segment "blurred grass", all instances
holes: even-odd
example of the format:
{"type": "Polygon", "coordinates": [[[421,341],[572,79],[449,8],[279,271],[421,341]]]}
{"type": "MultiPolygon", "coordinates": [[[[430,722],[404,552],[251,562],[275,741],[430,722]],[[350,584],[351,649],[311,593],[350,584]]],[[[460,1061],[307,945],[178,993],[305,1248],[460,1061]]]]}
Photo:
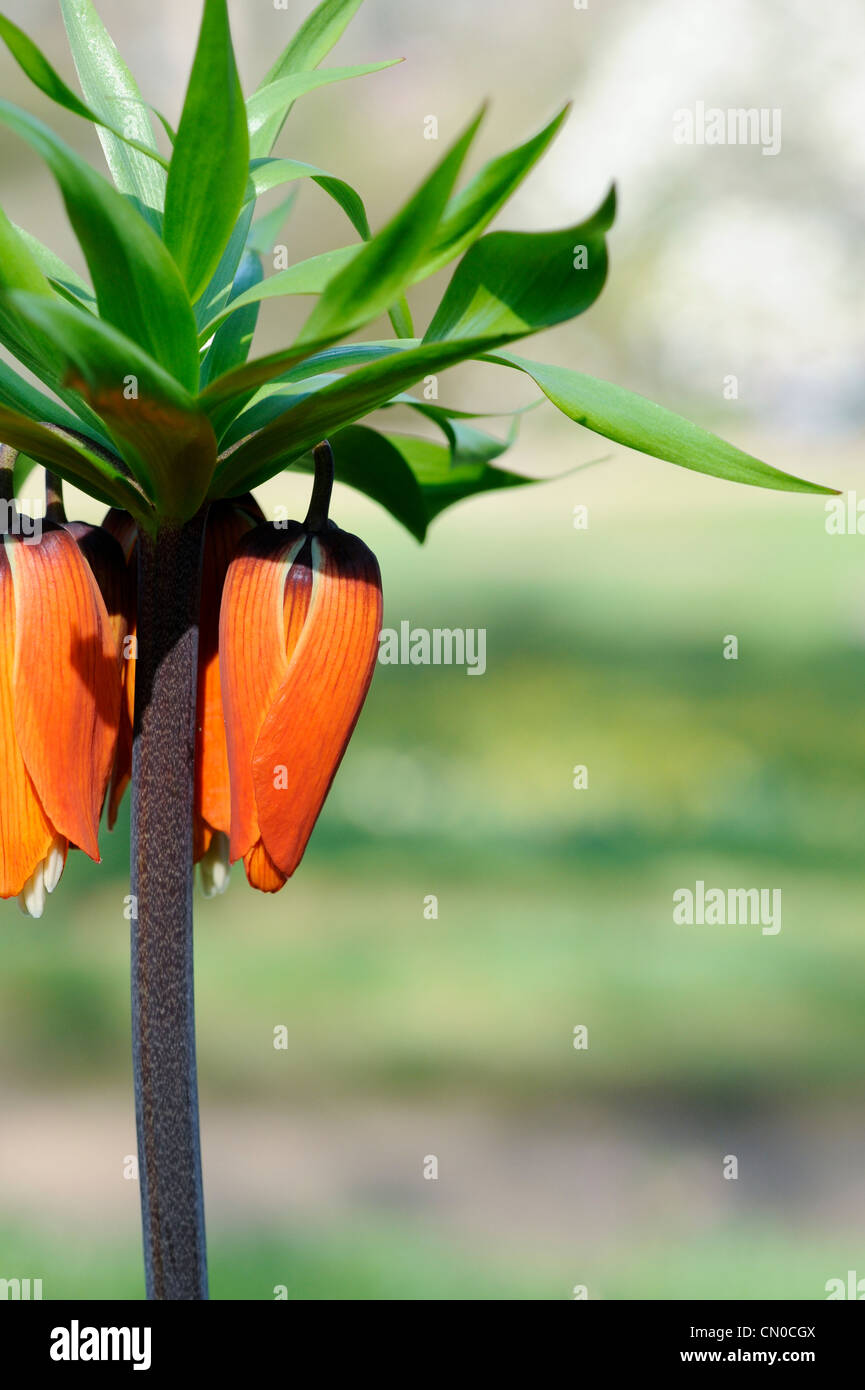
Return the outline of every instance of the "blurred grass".
{"type": "MultiPolygon", "coordinates": [[[[691,1244],[678,1241],[585,1251],[576,1256],[550,1255],[505,1261],[456,1248],[407,1228],[381,1225],[283,1236],[258,1231],[240,1239],[210,1241],[210,1292],[213,1299],[269,1301],[282,1286],[289,1301],[571,1300],[576,1283],[585,1285],[589,1299],[622,1300],[744,1299],[807,1300],[823,1297],[827,1279],[846,1276],[848,1252],[840,1242],[793,1240],[782,1228],[741,1226],[720,1233],[710,1232],[691,1244]]],[[[81,1239],[66,1244],[12,1228],[0,1228],[4,1268],[30,1272],[19,1277],[42,1278],[43,1299],[137,1300],[144,1297],[139,1252],[110,1242],[81,1239]]]]}

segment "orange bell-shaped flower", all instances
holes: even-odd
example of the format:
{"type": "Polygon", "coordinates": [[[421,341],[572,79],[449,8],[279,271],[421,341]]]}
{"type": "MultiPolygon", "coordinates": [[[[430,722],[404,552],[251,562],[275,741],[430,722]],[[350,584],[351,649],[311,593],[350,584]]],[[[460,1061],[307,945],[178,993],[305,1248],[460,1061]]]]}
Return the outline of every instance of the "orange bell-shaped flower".
{"type": "Polygon", "coordinates": [[[228,881],[231,808],[228,759],[219,658],[219,615],[224,584],[229,565],[243,537],[264,517],[252,496],[213,502],[209,508],[204,537],[199,635],[195,761],[194,836],[194,862],[199,863],[202,887],[206,897],[225,890],[228,881]]]}
{"type": "Polygon", "coordinates": [[[326,519],[334,471],[329,445],[316,448],[316,481],[307,521],[259,526],[245,537],[229,567],[222,600],[219,646],[231,787],[230,859],[243,858],[249,883],[262,891],[277,892],[299,864],[363,705],[375,667],[382,616],[381,578],[376,558],[359,538],[342,531],[326,519]]]}
{"type": "MultiPolygon", "coordinates": [[[[206,897],[225,890],[228,881],[231,802],[218,650],[220,601],[228,565],[242,537],[264,517],[253,497],[247,497],[214,502],[208,510],[203,549],[198,662],[195,764],[194,829],[194,862],[200,865],[202,887],[206,897]]],[[[118,809],[132,772],[135,672],[137,529],[131,516],[112,508],[102,525],[120,544],[127,560],[129,587],[132,597],[125,632],[133,641],[123,665],[124,703],[109,801],[109,827],[115,825],[118,809]]]]}
{"type": "Polygon", "coordinates": [[[115,638],[100,589],[74,537],[63,527],[46,520],[36,544],[13,533],[0,536],[0,897],[19,895],[23,909],[37,918],[60,878],[69,846],[77,847],[98,862],[98,826],[118,733],[121,692],[115,638]]]}

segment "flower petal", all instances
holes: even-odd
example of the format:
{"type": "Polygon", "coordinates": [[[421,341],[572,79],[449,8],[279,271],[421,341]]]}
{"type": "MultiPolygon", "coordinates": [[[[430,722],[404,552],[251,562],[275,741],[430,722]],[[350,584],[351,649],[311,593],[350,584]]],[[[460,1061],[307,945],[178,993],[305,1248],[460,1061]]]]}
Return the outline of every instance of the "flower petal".
{"type": "Polygon", "coordinates": [[[273,863],[262,843],[259,841],[244,857],[244,865],[248,881],[252,887],[260,891],[270,893],[278,892],[285,884],[286,878],[273,863]]]}
{"type": "Polygon", "coordinates": [[[13,574],[15,601],[14,719],[19,746],[46,813],[60,834],[98,861],[98,824],[117,739],[121,696],[120,674],[110,621],[97,584],[73,537],[63,528],[46,523],[39,544],[6,543],[13,574]]]}
{"type": "Polygon", "coordinates": [[[334,528],[311,538],[312,578],[311,599],[302,632],[289,660],[287,673],[261,727],[253,755],[253,781],[262,842],[276,867],[288,878],[299,863],[357,721],[374,672],[382,615],[381,578],[376,558],[358,538],[334,528]]]}
{"type": "Polygon", "coordinates": [[[298,523],[290,522],[282,530],[268,525],[257,527],[244,538],[229,566],[222,597],[219,637],[220,667],[231,784],[231,821],[230,856],[232,863],[248,854],[260,837],[252,773],[252,759],[261,724],[287,674],[284,607],[287,573],[306,536],[298,523]]]}
{"type": "MultiPolygon", "coordinates": [[[[195,768],[195,822],[204,821],[210,830],[228,835],[231,821],[231,796],[219,657],[220,602],[229,565],[241,540],[254,524],[249,513],[229,501],[217,501],[210,506],[204,539],[199,640],[195,768]]],[[[207,849],[199,835],[196,850],[196,863],[207,849]]]]}
{"type": "Polygon", "coordinates": [[[26,767],[17,742],[14,717],[14,660],[16,623],[13,579],[5,545],[0,541],[0,898],[9,898],[20,894],[50,851],[54,840],[54,830],[43,808],[26,767]]]}

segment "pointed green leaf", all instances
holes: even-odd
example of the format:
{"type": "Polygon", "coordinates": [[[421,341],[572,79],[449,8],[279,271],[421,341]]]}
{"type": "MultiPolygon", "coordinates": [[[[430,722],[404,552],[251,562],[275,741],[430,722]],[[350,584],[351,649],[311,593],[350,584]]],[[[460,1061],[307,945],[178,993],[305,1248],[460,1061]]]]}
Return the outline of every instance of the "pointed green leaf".
{"type": "MultiPolygon", "coordinates": [[[[251,303],[231,314],[230,319],[217,330],[202,362],[201,382],[202,388],[212,379],[245,362],[248,356],[258,319],[259,303],[251,303]]],[[[263,272],[260,259],[248,250],[244,255],[235,282],[233,292],[235,299],[262,281],[263,272]]]]}
{"type": "Polygon", "coordinates": [[[129,337],[190,389],[198,389],[198,347],[194,318],[177,268],[157,235],[132,205],[37,119],[0,100],[0,120],[22,138],[45,159],[59,185],[73,227],[86,257],[102,317],[129,337]]]}
{"type": "Polygon", "coordinates": [[[231,316],[251,305],[258,305],[262,300],[289,295],[303,295],[320,294],[330,282],[356,255],[359,248],[349,247],[319,255],[297,263],[251,286],[229,302],[223,310],[205,326],[201,333],[208,337],[231,316]]]}
{"type": "Polygon", "coordinates": [[[776,469],[738,449],[713,434],[645,398],[616,385],[561,367],[539,363],[507,353],[486,354],[484,359],[515,368],[529,375],[557,408],[574,421],[621,445],[678,465],[730,481],[784,491],[830,494],[838,490],[802,480],[776,469]]]}
{"type": "Polygon", "coordinates": [[[414,339],[414,327],[410,307],[404,293],[388,311],[392,326],[399,337],[403,339],[414,339]]]}
{"type": "Polygon", "coordinates": [[[429,342],[502,333],[515,338],[572,318],[591,306],[602,290],[607,271],[607,255],[604,237],[614,218],[615,201],[613,192],[587,222],[549,233],[494,232],[483,237],[468,250],[458,266],[423,341],[429,342]]]}
{"type": "MultiPolygon", "coordinates": [[[[103,447],[108,447],[109,441],[103,430],[97,429],[53,399],[48,397],[22,378],[4,361],[0,360],[0,404],[37,422],[55,424],[67,430],[77,431],[103,447]]],[[[96,417],[87,412],[95,422],[96,417]]]]}
{"type": "Polygon", "coordinates": [[[218,468],[212,495],[246,490],[257,485],[341,427],[354,422],[384,404],[395,394],[411,385],[428,373],[440,371],[467,358],[479,355],[485,340],[428,344],[372,363],[309,396],[237,448],[218,468]]]}
{"type": "Polygon", "coordinates": [[[71,268],[57,255],[26,230],[16,225],[15,230],[25,245],[39,269],[53,288],[67,298],[89,309],[95,308],[96,301],[92,290],[78,273],[71,268]]]}
{"type": "Polygon", "coordinates": [[[402,455],[419,484],[426,508],[428,521],[456,503],[483,492],[521,486],[540,481],[491,466],[483,457],[454,464],[449,449],[431,441],[413,436],[388,434],[387,438],[402,455]]]}
{"type": "Polygon", "coordinates": [[[426,277],[460,256],[485,228],[536,164],[558,131],[570,108],[569,102],[538,134],[520,146],[497,157],[485,165],[463,190],[452,198],[446,208],[428,257],[416,278],[426,277]]]}
{"type": "Polygon", "coordinates": [[[326,192],[343,210],[360,236],[365,240],[369,239],[370,232],[366,211],[361,197],[350,184],[312,165],[296,160],[268,158],[251,161],[250,177],[246,192],[246,202],[252,201],[263,193],[296,179],[308,177],[326,192]]]}
{"type": "Polygon", "coordinates": [[[244,102],[235,61],[225,0],[206,0],[197,49],[170,166],[165,201],[164,236],[194,302],[209,283],[230,238],[244,199],[248,177],[249,149],[244,102]]]}
{"type": "Polygon", "coordinates": [[[142,214],[154,230],[159,230],[165,194],[166,175],[154,136],[148,112],[135,81],[104,26],[91,0],[60,0],[62,14],[84,98],[97,116],[127,138],[121,138],[109,129],[97,128],[109,169],[117,189],[135,200],[142,214]],[[130,139],[151,154],[129,146],[130,139]]]}
{"type": "Polygon", "coordinates": [[[243,412],[236,417],[220,442],[220,455],[224,458],[234,445],[296,407],[299,402],[328,385],[343,378],[340,373],[323,373],[302,383],[294,384],[269,383],[258,392],[255,398],[243,412]]]}
{"type": "Polygon", "coordinates": [[[77,97],[65,83],[32,40],[21,30],[4,16],[0,15],[0,36],[24,72],[43,93],[56,103],[73,114],[87,120],[125,144],[166,167],[166,163],[155,149],[151,150],[131,135],[127,135],[77,97]]]}
{"type": "Polygon", "coordinates": [[[481,112],[440,161],[415,194],[386,226],[369,241],[351,263],[329,283],[303,328],[299,342],[306,343],[344,335],[388,310],[410,281],[413,271],[423,258],[436,229],[460,168],[482,118],[481,112]]]}
{"type": "Polygon", "coordinates": [[[245,249],[254,211],[254,201],[243,208],[218,265],[207,288],[193,308],[199,333],[206,328],[227,305],[245,249]]]}
{"type": "Polygon", "coordinates": [[[270,128],[276,116],[281,119],[298,98],[317,88],[380,71],[402,62],[400,58],[363,65],[295,73],[277,80],[270,84],[259,88],[246,102],[247,118],[251,149],[255,149],[259,142],[257,137],[263,128],[270,128]]]}
{"type": "MultiPolygon", "coordinates": [[[[364,371],[383,372],[382,381],[427,361],[428,366],[393,385],[394,393],[435,369],[434,362],[455,363],[476,355],[471,345],[487,340],[488,350],[575,316],[590,305],[602,289],[607,263],[604,233],[613,220],[614,202],[612,192],[591,219],[578,226],[547,234],[493,233],[474,244],[459,264],[422,346],[450,343],[456,351],[427,359],[413,348],[413,340],[406,340],[407,352],[400,365],[376,364],[357,375],[365,383],[364,371]],[[575,247],[586,249],[586,268],[575,268],[575,247]]],[[[219,433],[226,428],[228,403],[235,393],[235,415],[250,397],[244,393],[290,370],[305,357],[319,362],[329,336],[340,337],[372,308],[383,308],[385,273],[381,272],[377,288],[369,289],[360,273],[364,259],[378,243],[398,253],[389,243],[394,225],[402,220],[403,215],[365,246],[327,286],[297,342],[287,350],[250,364],[211,384],[205,397],[208,410],[215,413],[219,433]],[[321,306],[333,305],[332,316],[321,306]],[[314,329],[320,336],[313,343],[314,329]]],[[[392,282],[388,282],[387,302],[393,303],[392,282]]],[[[375,409],[386,396],[365,407],[375,409]]],[[[361,410],[349,418],[360,418],[361,410]]]]}
{"type": "Polygon", "coordinates": [[[23,237],[0,208],[0,340],[21,363],[76,410],[81,405],[61,387],[61,365],[51,337],[23,317],[8,295],[10,291],[20,290],[49,299],[54,298],[51,286],[23,237]]]}
{"type": "Polygon", "coordinates": [[[162,519],[187,519],[193,515],[204,499],[216,460],[216,443],[210,423],[193,397],[153,359],[112,326],[62,301],[17,292],[10,297],[23,315],[50,334],[65,362],[67,382],[82,393],[102,419],[134,475],[155,504],[162,519]]]}
{"type": "MultiPolygon", "coordinates": [[[[332,49],[359,8],[363,0],[324,0],[307,18],[271,68],[260,85],[259,90],[295,73],[310,71],[316,68],[332,49]]],[[[283,111],[275,113],[256,134],[250,153],[255,156],[269,153],[290,111],[290,106],[283,111]]]]}
{"type": "Polygon", "coordinates": [[[149,105],[148,108],[156,117],[166,134],[170,143],[173,147],[176,142],[177,135],[176,131],[161,111],[154,107],[149,105]]]}
{"type": "Polygon", "coordinates": [[[120,506],[138,515],[146,511],[145,500],[116,464],[112,464],[85,443],[58,432],[55,428],[34,421],[0,404],[0,438],[11,447],[24,452],[35,461],[60,473],[63,478],[109,506],[120,506]]]}

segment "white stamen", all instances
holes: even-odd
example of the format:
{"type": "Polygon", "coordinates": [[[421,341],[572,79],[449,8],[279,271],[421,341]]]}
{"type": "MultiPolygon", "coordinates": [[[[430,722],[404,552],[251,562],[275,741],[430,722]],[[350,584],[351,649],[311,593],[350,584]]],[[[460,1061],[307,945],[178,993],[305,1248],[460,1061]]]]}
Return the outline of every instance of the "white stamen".
{"type": "Polygon", "coordinates": [[[229,851],[229,838],[224,832],[215,832],[210,845],[200,861],[199,866],[202,891],[205,897],[209,898],[225,892],[228,886],[230,874],[229,851]]]}
{"type": "Polygon", "coordinates": [[[35,919],[42,918],[46,898],[44,876],[44,861],[40,861],[36,868],[19,895],[19,905],[23,913],[35,919]]]}
{"type": "Polygon", "coordinates": [[[53,843],[44,862],[44,885],[47,893],[53,893],[59,883],[64,870],[66,859],[66,841],[57,837],[53,843]]]}

